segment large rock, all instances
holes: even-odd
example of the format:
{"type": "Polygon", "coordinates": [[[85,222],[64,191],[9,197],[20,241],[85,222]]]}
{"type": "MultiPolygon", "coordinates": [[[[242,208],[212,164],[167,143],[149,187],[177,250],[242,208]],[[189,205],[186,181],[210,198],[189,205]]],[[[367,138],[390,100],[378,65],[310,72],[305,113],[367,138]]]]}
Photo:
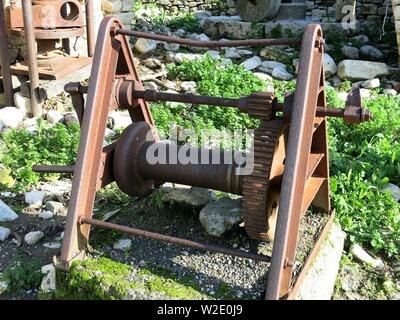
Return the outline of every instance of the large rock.
{"type": "Polygon", "coordinates": [[[250,21],[254,22],[268,20],[274,17],[278,12],[281,6],[281,0],[272,0],[256,1],[240,0],[236,0],[236,9],[239,15],[246,21],[250,21]]]}
{"type": "Polygon", "coordinates": [[[360,80],[367,80],[383,76],[389,74],[388,66],[384,63],[367,61],[357,60],[344,60],[338,64],[338,76],[343,80],[357,81],[360,80]]]}
{"type": "Polygon", "coordinates": [[[22,123],[24,115],[25,114],[18,109],[14,107],[6,107],[1,109],[0,110],[0,131],[1,131],[5,128],[15,128],[22,123]]]}
{"type": "Polygon", "coordinates": [[[224,233],[232,228],[236,224],[240,222],[242,218],[242,214],[241,199],[232,199],[224,197],[216,201],[211,203],[206,206],[200,211],[199,218],[200,221],[207,233],[213,236],[220,237],[224,233]]]}
{"type": "Polygon", "coordinates": [[[362,57],[363,58],[371,60],[382,60],[384,56],[380,50],[370,45],[365,45],[360,48],[360,53],[362,57]]]}
{"type": "Polygon", "coordinates": [[[18,215],[7,205],[1,200],[0,201],[0,222],[4,222],[16,220],[18,217],[18,215]]]}
{"type": "Polygon", "coordinates": [[[300,288],[298,295],[295,299],[302,300],[330,300],[333,293],[336,279],[339,270],[339,266],[342,255],[344,244],[345,234],[337,224],[333,224],[332,229],[325,240],[322,244],[319,251],[312,262],[300,288]]]}
{"type": "Polygon", "coordinates": [[[336,74],[337,70],[338,69],[336,64],[332,57],[328,54],[326,52],[324,55],[324,60],[325,76],[328,78],[336,74]]]}
{"type": "Polygon", "coordinates": [[[249,22],[239,21],[225,20],[225,21],[218,23],[218,35],[221,39],[221,37],[226,37],[232,39],[240,39],[259,38],[263,38],[265,33],[264,32],[264,26],[260,23],[256,24],[249,22]]]}
{"type": "Polygon", "coordinates": [[[136,42],[134,48],[139,52],[143,54],[146,54],[150,52],[155,50],[157,46],[158,42],[154,40],[148,39],[139,38],[136,42]]]}
{"type": "Polygon", "coordinates": [[[262,62],[260,57],[256,56],[252,57],[253,58],[248,59],[241,64],[245,69],[249,71],[253,70],[257,68],[261,65],[262,62]]]}
{"type": "Polygon", "coordinates": [[[293,79],[293,75],[289,73],[286,69],[286,66],[282,63],[274,61],[264,61],[259,68],[259,70],[271,75],[275,78],[281,80],[289,80],[293,79]]]}
{"type": "Polygon", "coordinates": [[[202,207],[206,205],[211,202],[215,201],[217,199],[213,192],[207,189],[195,187],[191,187],[190,189],[184,188],[175,189],[171,191],[164,195],[163,201],[170,202],[174,202],[191,206],[198,207],[202,207]]]}

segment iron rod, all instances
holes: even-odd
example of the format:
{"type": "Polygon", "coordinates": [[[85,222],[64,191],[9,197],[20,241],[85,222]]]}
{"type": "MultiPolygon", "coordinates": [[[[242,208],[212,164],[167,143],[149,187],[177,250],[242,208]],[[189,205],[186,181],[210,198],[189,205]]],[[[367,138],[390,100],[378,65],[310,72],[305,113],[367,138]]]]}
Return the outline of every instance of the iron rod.
{"type": "Polygon", "coordinates": [[[80,224],[87,224],[95,226],[102,228],[120,232],[134,235],[140,237],[166,242],[181,246],[188,247],[199,250],[202,250],[220,253],[258,261],[270,262],[271,257],[243,251],[230,249],[219,246],[213,245],[180,238],[165,235],[134,228],[119,225],[107,222],[94,219],[88,218],[81,216],[79,220],[80,224]]]}
{"type": "Polygon", "coordinates": [[[25,42],[26,40],[27,57],[29,69],[30,90],[31,96],[31,104],[32,112],[34,117],[42,117],[42,107],[40,102],[39,91],[39,77],[37,61],[36,56],[36,45],[34,29],[33,21],[32,4],[32,0],[22,1],[22,8],[24,24],[25,42]]]}
{"type": "Polygon", "coordinates": [[[8,41],[6,32],[6,28],[4,10],[4,4],[3,0],[0,0],[0,42],[1,44],[0,48],[1,70],[2,74],[4,91],[6,95],[7,106],[14,106],[13,90],[11,74],[10,63],[8,49],[8,41]]]}
{"type": "Polygon", "coordinates": [[[158,41],[162,42],[173,43],[195,47],[210,48],[230,47],[249,46],[254,47],[258,46],[277,45],[296,45],[301,43],[301,39],[290,38],[274,39],[258,39],[240,40],[236,40],[228,41],[230,40],[216,41],[203,41],[186,39],[172,36],[166,36],[157,34],[153,34],[145,32],[123,29],[116,30],[116,34],[120,34],[128,36],[133,36],[139,38],[149,39],[158,41]]]}
{"type": "Polygon", "coordinates": [[[32,171],[38,173],[69,173],[73,174],[74,170],[74,165],[33,165],[32,167],[32,171]]]}
{"type": "Polygon", "coordinates": [[[86,13],[86,21],[87,41],[87,47],[88,55],[89,57],[93,57],[95,48],[95,44],[94,25],[94,14],[93,1],[91,0],[87,0],[86,3],[85,9],[86,13]]]}
{"type": "Polygon", "coordinates": [[[205,96],[201,96],[192,94],[181,94],[173,93],[161,92],[154,90],[145,90],[141,91],[135,90],[132,94],[135,99],[143,99],[150,102],[169,101],[185,103],[199,104],[219,106],[243,108],[245,105],[244,101],[240,99],[230,98],[225,98],[205,96]]]}
{"type": "MultiPolygon", "coordinates": [[[[211,105],[223,107],[235,107],[243,112],[247,112],[247,102],[248,96],[237,99],[233,98],[225,98],[204,96],[200,96],[192,94],[182,94],[162,92],[154,90],[136,90],[132,92],[133,98],[138,99],[143,99],[150,102],[169,101],[185,103],[211,105]]],[[[331,108],[317,107],[316,116],[321,117],[336,117],[343,118],[344,116],[345,109],[337,108],[331,108]]],[[[273,110],[275,112],[284,111],[283,103],[274,103],[273,110]]]]}

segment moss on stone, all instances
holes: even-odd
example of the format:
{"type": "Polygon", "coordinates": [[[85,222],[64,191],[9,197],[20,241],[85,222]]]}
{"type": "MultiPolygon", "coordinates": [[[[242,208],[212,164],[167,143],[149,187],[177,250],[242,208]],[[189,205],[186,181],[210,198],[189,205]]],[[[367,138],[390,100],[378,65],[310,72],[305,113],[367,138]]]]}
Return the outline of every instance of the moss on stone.
{"type": "Polygon", "coordinates": [[[159,276],[146,269],[139,270],[127,265],[103,257],[96,259],[90,259],[83,261],[73,263],[68,274],[57,270],[57,289],[55,293],[55,299],[79,299],[102,300],[123,300],[127,299],[131,300],[158,299],[195,300],[208,298],[207,296],[196,290],[192,287],[183,285],[170,278],[159,276]]]}

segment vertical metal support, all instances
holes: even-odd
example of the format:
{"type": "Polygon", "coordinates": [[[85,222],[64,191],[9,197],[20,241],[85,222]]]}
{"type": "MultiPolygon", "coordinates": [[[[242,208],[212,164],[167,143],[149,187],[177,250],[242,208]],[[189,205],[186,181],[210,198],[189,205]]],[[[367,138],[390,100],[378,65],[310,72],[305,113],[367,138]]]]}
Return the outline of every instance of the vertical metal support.
{"type": "Polygon", "coordinates": [[[306,175],[311,148],[316,108],[319,97],[321,73],[323,69],[323,47],[322,28],[317,25],[310,25],[305,29],[300,57],[299,70],[290,127],[285,167],[282,183],[280,203],[270,268],[268,274],[266,293],[266,299],[277,300],[288,294],[293,271],[299,226],[302,212],[302,207],[306,182],[306,175]]]}
{"type": "Polygon", "coordinates": [[[0,48],[1,70],[2,74],[4,90],[7,100],[7,105],[14,106],[13,91],[12,80],[11,76],[10,63],[8,49],[8,41],[6,31],[5,19],[4,10],[4,4],[3,0],[0,0],[0,44],[1,42],[0,48]]]}
{"type": "MultiPolygon", "coordinates": [[[[74,169],[74,174],[63,245],[61,252],[61,262],[63,266],[68,268],[70,262],[81,257],[87,248],[88,239],[90,230],[89,225],[79,225],[79,217],[91,218],[93,209],[97,186],[103,186],[111,181],[109,177],[112,173],[112,162],[113,150],[103,149],[103,144],[108,112],[116,107],[114,99],[114,78],[123,75],[137,81],[138,85],[142,88],[134,63],[133,57],[128,39],[123,35],[116,35],[115,30],[123,28],[122,23],[114,17],[105,17],[100,26],[93,62],[93,66],[90,78],[90,84],[87,95],[86,104],[81,125],[81,136],[77,159],[74,169]]],[[[152,126],[154,125],[151,114],[146,102],[141,101],[138,106],[130,109],[132,120],[140,119],[146,121],[152,126]]]]}
{"type": "Polygon", "coordinates": [[[41,101],[39,93],[39,76],[36,55],[37,52],[36,47],[35,33],[34,28],[33,21],[32,4],[32,0],[22,1],[22,8],[24,24],[24,29],[27,52],[28,57],[29,74],[32,112],[34,117],[38,117],[42,116],[42,110],[41,101]]]}
{"type": "Polygon", "coordinates": [[[87,46],[88,56],[93,58],[95,46],[94,23],[94,15],[93,0],[87,0],[86,3],[85,10],[86,16],[86,20],[87,40],[87,46]]]}

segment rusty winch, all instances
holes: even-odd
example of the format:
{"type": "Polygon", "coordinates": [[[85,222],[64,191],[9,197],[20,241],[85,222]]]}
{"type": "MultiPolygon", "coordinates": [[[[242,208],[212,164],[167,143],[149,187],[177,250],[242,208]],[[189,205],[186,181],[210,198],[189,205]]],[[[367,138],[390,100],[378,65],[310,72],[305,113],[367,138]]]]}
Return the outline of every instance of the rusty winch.
{"type": "MultiPolygon", "coordinates": [[[[330,208],[327,130],[327,116],[342,117],[347,124],[358,124],[371,119],[371,114],[362,108],[359,91],[354,89],[349,96],[346,109],[327,108],[323,58],[324,52],[324,41],[320,25],[310,25],[306,28],[303,39],[268,39],[220,41],[196,41],[123,29],[121,22],[113,17],[107,17],[102,22],[98,36],[89,87],[74,83],[67,84],[66,91],[70,93],[81,124],[81,138],[76,164],[72,166],[34,166],[35,172],[57,172],[73,174],[73,183],[60,262],[67,269],[72,260],[82,258],[87,249],[91,225],[198,249],[223,253],[270,263],[266,293],[268,299],[288,298],[297,289],[291,285],[300,220],[311,204],[330,215],[329,224],[333,221],[334,211],[330,208]],[[222,47],[281,45],[301,44],[301,51],[296,91],[287,96],[284,103],[279,103],[272,93],[255,92],[239,99],[233,99],[161,92],[143,89],[135,64],[127,36],[131,36],[197,47],[222,47]],[[188,240],[118,225],[93,219],[92,214],[96,191],[114,181],[122,191],[132,196],[146,195],[158,182],[172,182],[213,189],[243,195],[245,232],[253,239],[274,241],[272,257],[188,240]],[[161,143],[148,105],[148,101],[170,101],[235,108],[259,120],[260,124],[254,135],[253,155],[240,162],[227,164],[184,164],[171,160],[180,150],[180,146],[161,143]],[[129,110],[132,121],[115,143],[103,147],[104,137],[108,113],[117,108],[129,110]],[[166,150],[167,162],[163,164],[149,162],[146,155],[150,148],[166,150]],[[245,162],[250,162],[254,170],[246,175],[239,174],[245,162]]],[[[201,154],[207,158],[215,150],[191,148],[191,152],[201,154]]],[[[229,152],[216,150],[222,155],[229,152]]],[[[322,241],[322,234],[317,243],[322,241]]]]}

